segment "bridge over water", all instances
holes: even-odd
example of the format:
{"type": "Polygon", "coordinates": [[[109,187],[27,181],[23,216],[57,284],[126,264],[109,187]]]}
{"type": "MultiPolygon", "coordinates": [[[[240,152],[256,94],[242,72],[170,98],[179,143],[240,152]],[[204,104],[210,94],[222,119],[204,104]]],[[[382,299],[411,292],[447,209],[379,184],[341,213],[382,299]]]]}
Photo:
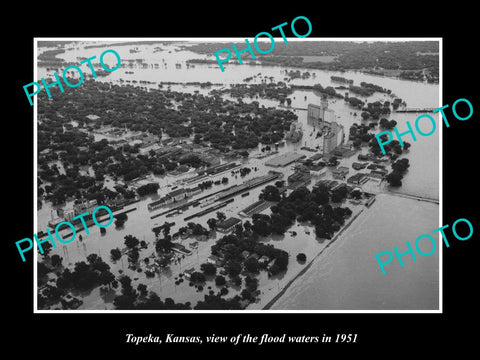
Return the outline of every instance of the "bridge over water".
{"type": "Polygon", "coordinates": [[[407,108],[403,109],[397,109],[396,112],[399,113],[423,113],[434,112],[432,111],[436,109],[430,108],[407,108]]]}

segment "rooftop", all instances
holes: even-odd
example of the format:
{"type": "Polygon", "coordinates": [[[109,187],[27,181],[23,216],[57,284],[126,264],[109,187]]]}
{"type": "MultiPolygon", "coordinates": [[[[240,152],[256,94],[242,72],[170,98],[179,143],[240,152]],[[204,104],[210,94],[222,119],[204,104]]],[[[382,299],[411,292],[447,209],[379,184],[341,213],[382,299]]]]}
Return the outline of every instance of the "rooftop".
{"type": "Polygon", "coordinates": [[[265,162],[265,165],[270,166],[278,167],[282,167],[305,157],[305,155],[300,154],[293,152],[288,152],[281,155],[275,157],[265,162]]]}
{"type": "Polygon", "coordinates": [[[173,197],[178,196],[176,195],[180,195],[186,192],[186,190],[182,188],[178,189],[177,189],[169,193],[168,196],[173,197]]]}
{"type": "Polygon", "coordinates": [[[227,229],[242,221],[240,219],[233,217],[231,217],[217,224],[217,230],[218,228],[223,229],[227,229]]]}

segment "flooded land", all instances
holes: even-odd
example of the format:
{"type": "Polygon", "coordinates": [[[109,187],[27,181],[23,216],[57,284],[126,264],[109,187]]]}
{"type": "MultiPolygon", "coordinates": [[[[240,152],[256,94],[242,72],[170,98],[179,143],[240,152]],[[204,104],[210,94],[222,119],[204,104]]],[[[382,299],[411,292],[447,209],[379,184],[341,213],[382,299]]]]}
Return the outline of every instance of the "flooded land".
{"type": "MultiPolygon", "coordinates": [[[[373,135],[396,125],[400,132],[422,112],[439,107],[438,44],[431,42],[408,44],[390,48],[380,43],[370,48],[378,66],[365,66],[372,61],[366,54],[361,67],[352,56],[362,46],[306,42],[309,46],[293,43],[275,55],[240,64],[230,61],[221,73],[210,50],[216,45],[206,41],[103,41],[39,42],[37,79],[52,79],[53,73],[112,48],[121,56],[121,68],[93,79],[84,64],[85,81],[77,88],[51,88],[52,98],[41,92],[37,97],[36,227],[40,240],[61,221],[71,221],[78,231],[75,240],[37,254],[37,284],[36,301],[38,310],[256,310],[273,311],[296,310],[434,310],[439,308],[439,253],[402,267],[393,265],[389,274],[383,276],[374,257],[376,253],[391,249],[439,227],[439,133],[414,140],[405,136],[405,148],[393,141],[383,157],[373,135]],[[74,217],[103,204],[111,208],[115,221],[103,231],[87,219],[89,234],[74,217]],[[400,67],[395,68],[388,51],[395,52],[400,67]]],[[[61,237],[68,238],[71,228],[58,230],[61,237]]],[[[78,72],[67,74],[78,81],[78,72]]]]}

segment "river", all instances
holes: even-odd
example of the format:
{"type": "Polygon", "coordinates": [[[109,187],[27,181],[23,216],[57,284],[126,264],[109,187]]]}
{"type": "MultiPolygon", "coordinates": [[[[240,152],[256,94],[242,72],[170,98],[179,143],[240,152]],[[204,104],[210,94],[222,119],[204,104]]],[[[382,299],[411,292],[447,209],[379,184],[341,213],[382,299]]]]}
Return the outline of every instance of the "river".
{"type": "MultiPolygon", "coordinates": [[[[402,258],[405,265],[402,269],[397,259],[384,266],[387,273],[383,275],[376,261],[375,254],[385,251],[393,251],[393,245],[401,252],[407,251],[406,240],[412,244],[419,235],[431,232],[438,227],[438,205],[431,203],[384,194],[380,194],[368,211],[364,211],[340,237],[318,258],[301,278],[297,280],[271,308],[273,310],[306,310],[310,309],[321,310],[434,310],[439,308],[439,266],[438,233],[432,236],[436,239],[437,251],[429,257],[418,256],[415,263],[409,254],[402,258]]],[[[431,245],[420,241],[420,248],[426,253],[430,251],[431,245]]]]}

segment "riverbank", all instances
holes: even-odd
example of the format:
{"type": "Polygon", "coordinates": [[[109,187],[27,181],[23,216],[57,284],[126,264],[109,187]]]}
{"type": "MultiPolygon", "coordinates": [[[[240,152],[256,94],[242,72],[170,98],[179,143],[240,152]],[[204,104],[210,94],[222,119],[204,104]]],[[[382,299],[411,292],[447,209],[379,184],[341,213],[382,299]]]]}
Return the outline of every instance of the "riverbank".
{"type": "MultiPolygon", "coordinates": [[[[414,241],[421,233],[429,233],[439,225],[438,212],[440,208],[437,204],[384,194],[377,194],[375,203],[367,210],[363,212],[337,240],[321,258],[321,261],[314,261],[308,270],[296,281],[270,306],[270,310],[321,310],[344,311],[438,311],[440,302],[439,293],[441,250],[428,257],[423,257],[414,261],[405,257],[403,268],[397,260],[389,264],[385,276],[381,271],[375,258],[375,254],[387,250],[391,250],[395,245],[401,252],[406,249],[405,241],[414,241]]],[[[433,234],[435,241],[439,241],[439,234],[433,234]]]]}
{"type": "MultiPolygon", "coordinates": [[[[284,294],[286,290],[310,268],[317,258],[319,258],[327,248],[331,246],[339,237],[355,220],[366,208],[362,206],[360,209],[353,209],[353,213],[351,218],[339,231],[332,239],[320,244],[320,248],[313,253],[307,254],[307,258],[311,258],[312,260],[301,268],[300,271],[288,279],[281,279],[283,284],[278,284],[275,292],[275,287],[272,287],[272,281],[268,284],[262,285],[257,288],[261,291],[261,295],[259,301],[249,305],[246,310],[269,310],[274,303],[284,294]]],[[[288,266],[291,268],[292,264],[288,266]]]]}

